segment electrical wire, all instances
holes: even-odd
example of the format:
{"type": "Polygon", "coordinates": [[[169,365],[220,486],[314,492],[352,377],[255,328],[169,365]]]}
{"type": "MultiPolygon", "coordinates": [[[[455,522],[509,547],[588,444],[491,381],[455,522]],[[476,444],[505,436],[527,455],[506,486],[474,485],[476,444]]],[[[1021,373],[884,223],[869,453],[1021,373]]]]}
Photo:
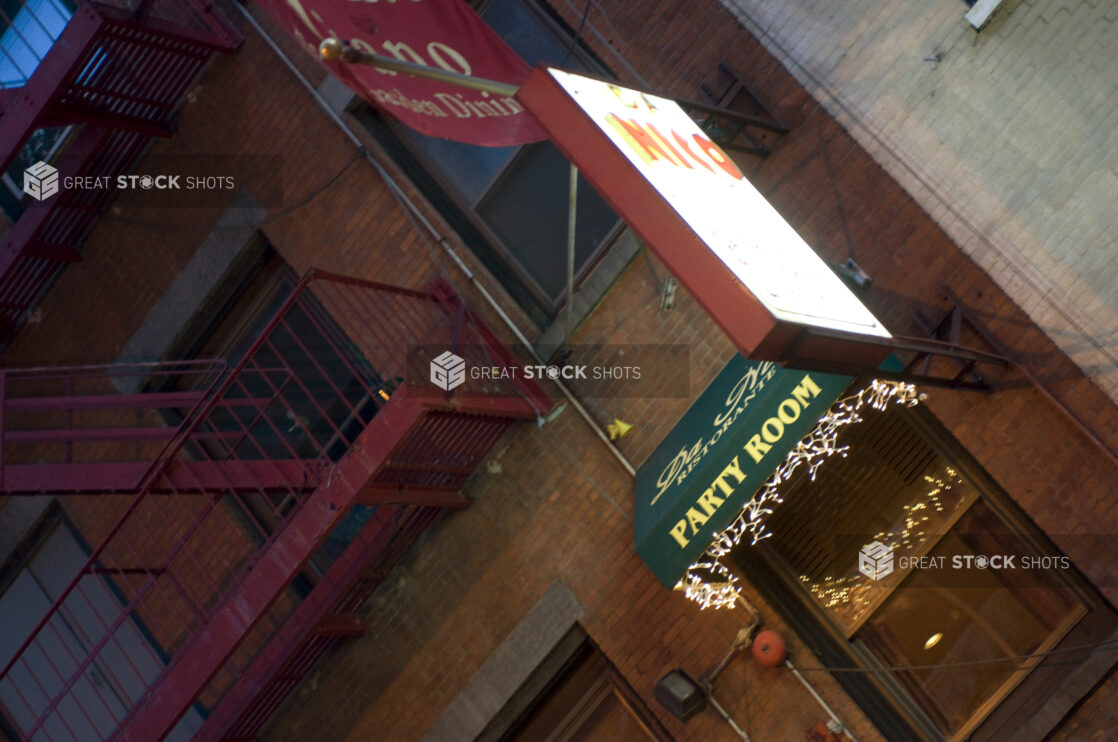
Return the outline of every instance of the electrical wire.
{"type": "Polygon", "coordinates": [[[747,691],[744,695],[745,717],[745,731],[752,739],[753,735],[750,700],[754,683],[752,667],[752,663],[746,663],[745,674],[745,683],[747,691]]]}
{"type": "MultiPolygon", "coordinates": [[[[933,664],[863,668],[837,667],[796,667],[801,672],[861,673],[866,674],[892,672],[962,668],[1042,658],[1050,656],[1099,649],[1118,648],[1118,638],[1095,643],[1055,649],[1041,652],[996,658],[933,664]]],[[[1051,663],[1045,666],[1070,665],[1080,665],[1082,660],[1063,663],[1051,663]]]]}
{"type": "Polygon", "coordinates": [[[198,231],[215,232],[253,228],[282,218],[307,205],[333,186],[354,164],[363,159],[365,154],[362,150],[352,155],[340,169],[324,183],[303,196],[296,202],[268,215],[264,218],[246,223],[223,224],[208,226],[176,225],[132,219],[110,211],[104,216],[116,222],[153,229],[160,229],[177,232],[186,231],[198,231]]]}
{"type": "MultiPolygon", "coordinates": [[[[591,24],[590,31],[597,39],[602,46],[609,51],[616,62],[627,71],[634,81],[643,87],[649,87],[648,83],[628,60],[617,51],[613,44],[611,39],[607,39],[595,26],[591,24]]],[[[613,38],[621,35],[611,22],[605,10],[597,0],[589,0],[589,3],[597,9],[602,21],[613,38]]],[[[573,11],[577,11],[577,7],[569,0],[563,0],[564,4],[573,11]]]]}
{"type": "Polygon", "coordinates": [[[571,53],[581,40],[581,35],[587,21],[592,2],[592,0],[587,0],[581,18],[580,23],[567,48],[558,66],[563,67],[568,60],[571,53]]]}

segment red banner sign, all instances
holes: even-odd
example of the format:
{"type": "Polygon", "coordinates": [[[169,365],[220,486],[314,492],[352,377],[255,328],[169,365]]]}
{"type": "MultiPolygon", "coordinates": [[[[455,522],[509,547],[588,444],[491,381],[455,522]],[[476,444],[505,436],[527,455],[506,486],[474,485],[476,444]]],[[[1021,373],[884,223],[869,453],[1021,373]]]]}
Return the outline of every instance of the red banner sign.
{"type": "MultiPolygon", "coordinates": [[[[366,52],[519,86],[531,68],[461,0],[389,0],[357,2],[334,0],[262,0],[262,5],[318,60],[318,47],[323,38],[334,36],[366,52]]],[[[477,145],[506,146],[541,140],[547,135],[517,100],[410,75],[340,62],[323,63],[359,95],[423,134],[477,145]]]]}

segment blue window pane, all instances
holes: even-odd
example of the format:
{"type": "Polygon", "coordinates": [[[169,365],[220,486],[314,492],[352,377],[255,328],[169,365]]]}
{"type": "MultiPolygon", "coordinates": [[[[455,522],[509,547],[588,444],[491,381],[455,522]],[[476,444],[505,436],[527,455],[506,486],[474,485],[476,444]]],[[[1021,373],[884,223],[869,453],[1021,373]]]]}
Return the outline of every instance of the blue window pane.
{"type": "Polygon", "coordinates": [[[483,147],[427,136],[407,127],[402,127],[401,131],[438,169],[463,200],[472,205],[477,201],[518,150],[519,146],[505,147],[483,147]]]}
{"type": "MultiPolygon", "coordinates": [[[[516,0],[493,0],[481,14],[484,19],[511,48],[520,56],[533,66],[541,62],[558,65],[567,57],[567,50],[554,35],[543,30],[539,16],[529,10],[516,0]]],[[[574,58],[567,58],[566,63],[574,62],[574,58]]],[[[575,64],[576,69],[582,66],[575,64]]]]}
{"type": "Polygon", "coordinates": [[[0,87],[9,88],[25,84],[62,32],[72,15],[71,10],[60,0],[28,0],[11,21],[0,39],[0,87]]]}

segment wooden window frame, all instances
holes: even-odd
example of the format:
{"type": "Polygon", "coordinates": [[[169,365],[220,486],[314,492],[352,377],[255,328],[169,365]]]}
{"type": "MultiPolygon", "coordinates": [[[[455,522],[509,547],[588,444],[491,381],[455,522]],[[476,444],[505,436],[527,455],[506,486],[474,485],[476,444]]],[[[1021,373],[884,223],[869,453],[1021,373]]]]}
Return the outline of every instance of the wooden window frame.
{"type": "Polygon", "coordinates": [[[630,717],[653,742],[673,742],[673,738],[596,643],[591,640],[580,625],[575,624],[533,672],[530,678],[494,718],[478,738],[490,742],[508,742],[527,731],[540,732],[531,726],[549,717],[537,717],[537,713],[565,691],[571,690],[563,685],[576,678],[580,672],[591,674],[590,680],[580,692],[570,694],[563,715],[547,728],[547,735],[531,737],[534,742],[565,742],[583,729],[582,725],[607,701],[614,699],[626,709],[630,717]]]}

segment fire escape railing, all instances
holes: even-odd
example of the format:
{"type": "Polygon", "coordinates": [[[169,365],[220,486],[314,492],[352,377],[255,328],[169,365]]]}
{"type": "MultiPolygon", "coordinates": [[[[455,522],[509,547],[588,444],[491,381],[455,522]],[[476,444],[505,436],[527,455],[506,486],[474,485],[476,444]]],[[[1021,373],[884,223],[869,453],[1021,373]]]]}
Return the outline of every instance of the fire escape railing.
{"type": "Polygon", "coordinates": [[[452,392],[433,394],[408,385],[410,353],[418,345],[451,348],[472,364],[510,366],[516,361],[443,285],[422,293],[313,271],[305,278],[233,369],[206,362],[43,371],[7,371],[2,379],[0,493],[62,495],[64,511],[90,544],[89,556],[11,657],[0,657],[0,702],[26,739],[218,739],[254,732],[334,638],[361,633],[353,612],[368,597],[415,538],[445,509],[467,504],[459,491],[500,435],[519,419],[534,418],[551,405],[538,387],[495,380],[468,380],[452,392]],[[137,392],[134,377],[143,373],[146,381],[137,392]]]}
{"type": "MultiPolygon", "coordinates": [[[[169,137],[174,116],[186,92],[213,52],[232,52],[242,39],[213,6],[200,0],[135,0],[111,5],[83,0],[23,85],[0,90],[0,174],[6,173],[35,132],[55,127],[76,127],[50,164],[65,178],[99,178],[114,184],[117,176],[126,173],[152,136],[169,137]]],[[[8,342],[59,270],[67,264],[81,260],[79,249],[117,192],[112,188],[61,188],[57,194],[37,200],[25,199],[26,207],[0,246],[0,345],[8,342]]],[[[20,12],[34,12],[24,4],[20,12]]]]}

